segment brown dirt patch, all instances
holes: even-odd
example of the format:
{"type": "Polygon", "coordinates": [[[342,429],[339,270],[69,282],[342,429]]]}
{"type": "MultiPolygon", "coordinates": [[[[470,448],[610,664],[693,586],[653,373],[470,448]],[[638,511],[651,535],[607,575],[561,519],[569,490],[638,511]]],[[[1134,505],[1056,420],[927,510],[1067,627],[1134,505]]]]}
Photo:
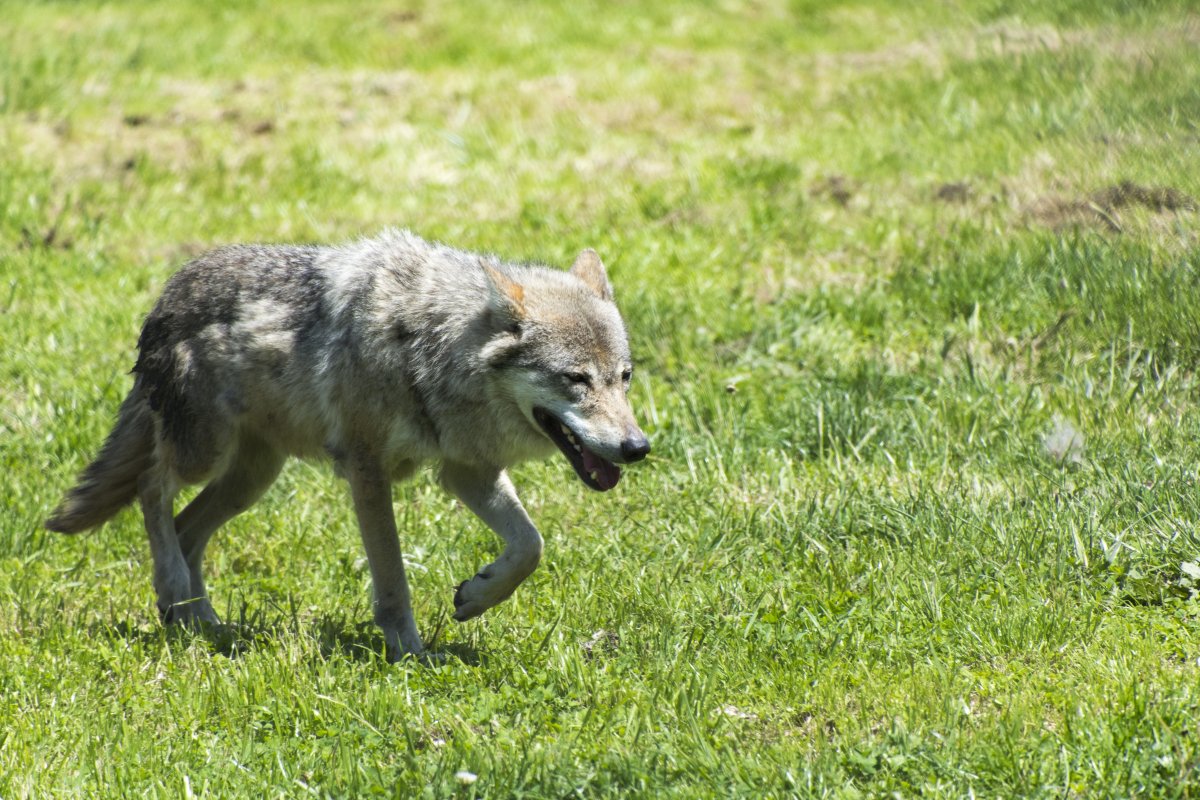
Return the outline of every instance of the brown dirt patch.
{"type": "Polygon", "coordinates": [[[810,195],[815,198],[827,198],[832,200],[840,206],[846,207],[854,196],[855,188],[851,180],[844,175],[830,175],[814,183],[810,188],[810,195]]]}
{"type": "Polygon", "coordinates": [[[385,15],[385,22],[390,25],[405,25],[419,22],[421,17],[418,11],[410,9],[403,9],[405,10],[394,11],[385,15]]]}
{"type": "Polygon", "coordinates": [[[1083,198],[1066,198],[1059,196],[1043,196],[1030,207],[1030,217],[1036,223],[1056,230],[1073,227],[1101,226],[1118,233],[1123,232],[1124,227],[1117,213],[1120,209],[1141,208],[1158,214],[1166,212],[1195,211],[1198,205],[1193,198],[1173,187],[1145,186],[1129,181],[1123,181],[1098,190],[1083,198]]]}
{"type": "Polygon", "coordinates": [[[971,199],[973,193],[970,184],[964,181],[962,182],[950,182],[941,184],[935,189],[934,196],[936,200],[946,203],[962,204],[971,199]]]}
{"type": "Polygon", "coordinates": [[[1188,195],[1172,187],[1143,186],[1129,181],[1122,181],[1121,183],[1105,188],[1093,194],[1091,200],[1109,211],[1129,206],[1141,206],[1156,212],[1187,210],[1196,210],[1197,206],[1196,201],[1188,195]]]}

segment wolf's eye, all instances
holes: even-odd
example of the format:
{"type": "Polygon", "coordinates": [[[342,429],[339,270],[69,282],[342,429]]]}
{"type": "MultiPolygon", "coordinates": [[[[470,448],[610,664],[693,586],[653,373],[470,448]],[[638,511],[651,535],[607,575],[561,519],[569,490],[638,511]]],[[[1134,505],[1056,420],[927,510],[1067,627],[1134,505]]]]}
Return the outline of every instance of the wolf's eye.
{"type": "Polygon", "coordinates": [[[569,372],[564,374],[564,378],[570,383],[583,386],[591,386],[591,377],[587,373],[579,372],[569,372]]]}
{"type": "Polygon", "coordinates": [[[622,373],[622,381],[627,384],[631,381],[633,370],[632,368],[626,368],[622,373]]]}

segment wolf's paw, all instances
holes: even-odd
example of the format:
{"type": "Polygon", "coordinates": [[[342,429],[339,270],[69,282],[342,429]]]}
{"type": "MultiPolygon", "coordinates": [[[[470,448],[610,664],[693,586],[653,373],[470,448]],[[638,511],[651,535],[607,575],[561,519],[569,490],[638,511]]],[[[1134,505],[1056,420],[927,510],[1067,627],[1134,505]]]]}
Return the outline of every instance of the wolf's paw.
{"type": "Polygon", "coordinates": [[[455,612],[453,618],[460,623],[478,616],[488,609],[506,599],[511,595],[513,587],[506,587],[485,570],[457,586],[454,597],[455,612]]]}
{"type": "Polygon", "coordinates": [[[410,618],[403,621],[398,626],[382,626],[385,640],[386,659],[391,663],[399,663],[412,659],[426,664],[430,663],[431,652],[426,649],[414,623],[410,618]]]}
{"type": "Polygon", "coordinates": [[[213,609],[208,598],[204,597],[164,607],[160,605],[158,608],[162,622],[166,625],[177,625],[192,629],[198,629],[205,626],[215,626],[220,624],[219,618],[213,609]]]}
{"type": "Polygon", "coordinates": [[[392,652],[389,648],[387,655],[388,662],[394,664],[405,664],[410,663],[424,667],[436,667],[444,665],[450,660],[446,653],[427,650],[422,650],[416,653],[406,652],[392,652]]]}
{"type": "Polygon", "coordinates": [[[462,622],[473,618],[483,613],[487,607],[468,599],[467,588],[470,583],[478,578],[461,582],[456,588],[453,599],[455,610],[453,617],[456,621],[462,622]]]}

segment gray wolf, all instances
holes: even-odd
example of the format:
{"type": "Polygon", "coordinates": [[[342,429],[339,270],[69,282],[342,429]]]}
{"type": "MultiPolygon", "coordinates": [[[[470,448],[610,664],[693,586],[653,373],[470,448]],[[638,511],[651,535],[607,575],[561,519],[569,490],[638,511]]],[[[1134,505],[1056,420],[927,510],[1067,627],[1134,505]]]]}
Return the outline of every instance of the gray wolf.
{"type": "Polygon", "coordinates": [[[255,502],[275,480],[287,456],[329,458],[348,485],[372,575],[374,614],[392,659],[424,651],[412,611],[392,505],[391,484],[409,477],[422,462],[440,463],[440,483],[505,541],[501,555],[455,588],[454,619],[467,621],[506,599],[540,562],[544,540],[520,503],[506,467],[560,451],[586,486],[604,492],[618,484],[622,465],[643,459],[651,448],[626,399],[633,367],[627,337],[604,266],[593,250],[583,250],[569,271],[515,264],[425,241],[408,231],[394,231],[339,247],[243,245],[221,247],[190,262],[171,277],[141,330],[132,389],[121,405],[114,429],[45,526],[71,534],[100,525],[133,500],[139,500],[150,545],[158,609],[166,623],[216,623],[201,569],[205,547],[216,529],[255,502]],[[203,483],[205,488],[176,515],[173,502],[181,486],[203,483]]]}

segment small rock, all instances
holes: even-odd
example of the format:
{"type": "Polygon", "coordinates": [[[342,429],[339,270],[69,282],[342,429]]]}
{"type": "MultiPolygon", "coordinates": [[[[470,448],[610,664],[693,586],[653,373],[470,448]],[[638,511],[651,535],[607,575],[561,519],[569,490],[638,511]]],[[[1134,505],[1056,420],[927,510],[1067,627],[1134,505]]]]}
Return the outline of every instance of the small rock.
{"type": "Polygon", "coordinates": [[[1061,464],[1069,463],[1076,464],[1082,463],[1085,440],[1083,434],[1076,429],[1071,423],[1056,415],[1053,420],[1052,429],[1043,437],[1043,446],[1048,456],[1053,460],[1061,464]]]}

